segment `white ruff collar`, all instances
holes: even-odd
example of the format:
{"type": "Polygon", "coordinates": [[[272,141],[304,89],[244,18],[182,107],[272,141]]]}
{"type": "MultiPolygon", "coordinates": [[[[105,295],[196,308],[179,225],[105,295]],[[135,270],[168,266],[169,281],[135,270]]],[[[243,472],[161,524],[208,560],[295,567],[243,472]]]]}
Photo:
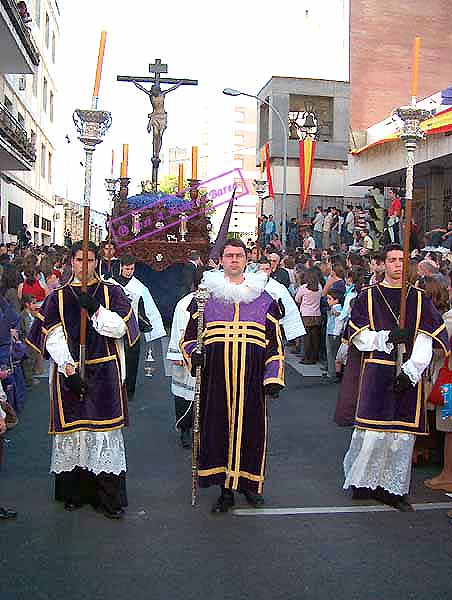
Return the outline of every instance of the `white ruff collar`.
{"type": "Polygon", "coordinates": [[[266,273],[262,271],[255,273],[244,273],[245,281],[240,284],[232,283],[229,279],[225,277],[223,271],[209,271],[204,273],[203,282],[213,297],[226,303],[250,303],[257,299],[264,290],[268,280],[266,273]]]}

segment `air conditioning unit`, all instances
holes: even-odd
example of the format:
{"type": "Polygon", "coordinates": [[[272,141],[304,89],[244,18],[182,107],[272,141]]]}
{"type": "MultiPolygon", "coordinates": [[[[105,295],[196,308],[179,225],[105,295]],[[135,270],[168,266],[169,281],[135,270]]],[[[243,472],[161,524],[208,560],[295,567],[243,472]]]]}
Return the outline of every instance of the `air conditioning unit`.
{"type": "Polygon", "coordinates": [[[19,78],[18,82],[18,86],[20,91],[25,91],[26,87],[26,79],[25,75],[20,75],[19,78]]]}

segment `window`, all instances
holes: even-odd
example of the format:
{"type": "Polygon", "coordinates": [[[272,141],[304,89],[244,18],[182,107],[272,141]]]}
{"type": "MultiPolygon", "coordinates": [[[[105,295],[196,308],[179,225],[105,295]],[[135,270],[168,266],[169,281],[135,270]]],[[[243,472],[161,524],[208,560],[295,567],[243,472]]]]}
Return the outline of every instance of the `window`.
{"type": "Polygon", "coordinates": [[[50,121],[53,122],[54,118],[54,95],[52,91],[50,91],[49,100],[49,111],[50,121]]]}
{"type": "Polygon", "coordinates": [[[17,120],[20,125],[24,128],[25,128],[25,120],[24,116],[20,113],[18,112],[17,116],[17,120]]]}
{"type": "Polygon", "coordinates": [[[50,19],[48,14],[46,11],[45,20],[45,44],[47,48],[49,48],[50,38],[50,19]]]}
{"type": "Polygon", "coordinates": [[[56,38],[55,33],[53,33],[52,38],[52,62],[55,63],[56,51],[56,38]]]}
{"type": "Polygon", "coordinates": [[[22,227],[23,223],[23,208],[16,205],[10,202],[8,204],[8,233],[16,236],[22,227]]]}
{"type": "Polygon", "coordinates": [[[44,145],[41,145],[41,177],[45,178],[46,170],[46,150],[44,145]]]}
{"type": "Polygon", "coordinates": [[[46,78],[44,76],[43,80],[43,84],[42,101],[42,106],[44,111],[46,112],[47,110],[47,103],[48,87],[48,83],[46,78]]]}
{"type": "Polygon", "coordinates": [[[40,224],[40,218],[38,214],[34,214],[34,226],[35,228],[39,228],[40,224]]]}
{"type": "Polygon", "coordinates": [[[4,98],[4,105],[7,110],[11,113],[12,113],[13,107],[12,101],[5,95],[4,98]]]}
{"type": "Polygon", "coordinates": [[[52,183],[52,155],[49,151],[48,156],[48,165],[47,165],[48,181],[50,183],[52,183]]]}
{"type": "Polygon", "coordinates": [[[35,71],[32,76],[33,78],[32,89],[33,87],[33,95],[36,96],[37,96],[38,90],[38,75],[37,71],[35,71]]]}
{"type": "Polygon", "coordinates": [[[39,28],[40,27],[41,19],[41,0],[35,0],[35,18],[36,24],[39,28]]]}
{"type": "Polygon", "coordinates": [[[41,224],[41,228],[46,231],[51,231],[51,222],[50,220],[43,217],[42,216],[41,224]]]}

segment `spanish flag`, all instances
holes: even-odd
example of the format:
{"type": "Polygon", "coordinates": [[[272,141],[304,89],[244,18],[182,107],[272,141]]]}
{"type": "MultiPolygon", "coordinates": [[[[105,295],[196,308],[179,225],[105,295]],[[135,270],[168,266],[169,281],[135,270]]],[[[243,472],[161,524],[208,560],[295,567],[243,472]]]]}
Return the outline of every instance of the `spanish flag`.
{"type": "Polygon", "coordinates": [[[300,174],[300,187],[301,207],[303,211],[306,208],[308,201],[311,183],[316,143],[313,139],[307,138],[307,139],[299,141],[300,174]]]}
{"type": "Polygon", "coordinates": [[[275,198],[272,179],[270,163],[269,152],[269,145],[270,144],[266,143],[264,149],[265,147],[265,157],[266,173],[268,186],[268,190],[269,196],[273,199],[275,198]]]}

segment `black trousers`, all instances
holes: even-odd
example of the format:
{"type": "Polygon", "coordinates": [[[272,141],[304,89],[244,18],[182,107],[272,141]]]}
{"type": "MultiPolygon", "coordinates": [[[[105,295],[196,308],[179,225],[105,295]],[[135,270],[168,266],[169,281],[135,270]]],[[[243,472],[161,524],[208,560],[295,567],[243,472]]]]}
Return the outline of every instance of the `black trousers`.
{"type": "Polygon", "coordinates": [[[193,403],[184,399],[183,397],[174,396],[175,406],[176,423],[176,427],[180,430],[187,430],[192,428],[193,412],[193,403]]]}
{"type": "Polygon", "coordinates": [[[103,472],[98,475],[79,467],[77,467],[71,471],[61,473],[55,475],[55,500],[57,501],[73,503],[77,505],[90,504],[95,508],[101,507],[110,511],[115,511],[127,506],[126,477],[124,472],[119,475],[103,472]]]}
{"type": "Polygon", "coordinates": [[[131,395],[135,393],[137,374],[139,364],[140,350],[140,341],[138,340],[131,348],[126,342],[125,347],[126,373],[126,385],[127,393],[131,395]]]}
{"type": "Polygon", "coordinates": [[[319,360],[320,338],[320,323],[317,325],[309,326],[307,325],[305,326],[307,334],[304,339],[305,359],[306,361],[315,363],[319,360]]]}

